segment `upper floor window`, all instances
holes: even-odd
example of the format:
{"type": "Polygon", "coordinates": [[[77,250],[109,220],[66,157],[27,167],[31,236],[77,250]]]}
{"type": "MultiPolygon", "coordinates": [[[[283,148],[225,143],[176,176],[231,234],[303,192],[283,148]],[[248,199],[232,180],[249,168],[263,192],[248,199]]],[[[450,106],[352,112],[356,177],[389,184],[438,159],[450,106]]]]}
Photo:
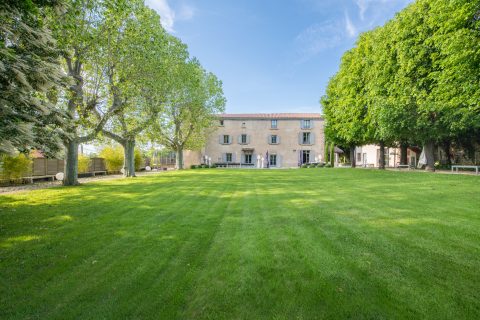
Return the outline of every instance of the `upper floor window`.
{"type": "Polygon", "coordinates": [[[310,119],[305,119],[307,120],[302,120],[302,129],[310,129],[312,128],[312,124],[310,119]]]}
{"type": "Polygon", "coordinates": [[[269,144],[277,144],[279,143],[279,139],[278,135],[270,135],[269,138],[269,144]]]}
{"type": "Polygon", "coordinates": [[[220,126],[224,126],[224,120],[219,120],[219,124],[220,126]]]}
{"type": "Polygon", "coordinates": [[[246,123],[244,122],[242,122],[242,128],[245,128],[246,127],[246,123]]]}
{"type": "Polygon", "coordinates": [[[302,144],[311,144],[311,133],[309,132],[303,132],[302,137],[302,144]]]}
{"type": "Polygon", "coordinates": [[[246,134],[242,134],[240,138],[240,142],[243,144],[247,144],[247,136],[246,134]]]}
{"type": "Polygon", "coordinates": [[[221,135],[220,138],[220,143],[223,144],[230,144],[231,142],[231,137],[228,135],[221,135]]]}
{"type": "Polygon", "coordinates": [[[273,129],[277,129],[278,125],[278,121],[275,119],[273,120],[271,120],[271,128],[273,129]]]}

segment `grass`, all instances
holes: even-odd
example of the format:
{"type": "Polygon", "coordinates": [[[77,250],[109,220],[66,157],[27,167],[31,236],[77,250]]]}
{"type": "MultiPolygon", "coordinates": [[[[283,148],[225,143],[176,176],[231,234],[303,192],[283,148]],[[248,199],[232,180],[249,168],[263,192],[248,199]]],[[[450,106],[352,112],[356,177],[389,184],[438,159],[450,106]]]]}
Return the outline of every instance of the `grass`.
{"type": "Polygon", "coordinates": [[[303,169],[299,170],[198,170],[168,173],[129,180],[102,181],[71,188],[57,188],[0,196],[0,319],[320,319],[324,318],[387,319],[402,318],[463,319],[480,318],[480,177],[471,176],[342,169],[303,169]]]}

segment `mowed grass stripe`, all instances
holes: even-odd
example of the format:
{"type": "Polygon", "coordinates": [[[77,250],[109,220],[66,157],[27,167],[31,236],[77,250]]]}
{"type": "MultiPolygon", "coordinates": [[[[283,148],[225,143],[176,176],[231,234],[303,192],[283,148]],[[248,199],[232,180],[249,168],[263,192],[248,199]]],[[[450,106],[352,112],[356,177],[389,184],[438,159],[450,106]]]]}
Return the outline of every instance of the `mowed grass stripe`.
{"type": "Polygon", "coordinates": [[[477,318],[480,314],[479,274],[480,264],[480,202],[478,177],[364,170],[305,169],[301,170],[203,170],[170,173],[133,179],[102,181],[75,188],[57,188],[21,194],[0,196],[0,318],[50,318],[65,319],[100,318],[236,319],[401,318],[477,318]]]}

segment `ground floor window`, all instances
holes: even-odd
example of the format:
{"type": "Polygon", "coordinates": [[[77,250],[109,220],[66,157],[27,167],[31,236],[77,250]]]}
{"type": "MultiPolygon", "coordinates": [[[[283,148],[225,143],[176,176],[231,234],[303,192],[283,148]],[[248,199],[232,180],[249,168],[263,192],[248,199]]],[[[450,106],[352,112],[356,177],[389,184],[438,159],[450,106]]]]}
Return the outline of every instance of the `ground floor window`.
{"type": "Polygon", "coordinates": [[[252,154],[245,154],[245,164],[252,164],[252,154]]]}
{"type": "Polygon", "coordinates": [[[360,163],[362,160],[362,155],[359,151],[357,154],[356,161],[358,163],[360,163]]]}
{"type": "Polygon", "coordinates": [[[305,164],[310,163],[310,150],[302,150],[301,157],[302,164],[305,164]]]}
{"type": "Polygon", "coordinates": [[[274,167],[277,166],[277,155],[275,154],[270,154],[269,165],[274,167]]]}
{"type": "Polygon", "coordinates": [[[232,153],[226,153],[226,162],[232,162],[232,153]]]}

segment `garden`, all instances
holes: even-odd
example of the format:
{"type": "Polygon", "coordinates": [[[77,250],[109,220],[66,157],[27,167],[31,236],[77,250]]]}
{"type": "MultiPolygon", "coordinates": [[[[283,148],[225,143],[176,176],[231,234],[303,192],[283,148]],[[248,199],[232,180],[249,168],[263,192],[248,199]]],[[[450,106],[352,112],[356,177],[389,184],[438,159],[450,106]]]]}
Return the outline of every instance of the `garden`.
{"type": "Polygon", "coordinates": [[[88,318],[121,319],[293,319],[333,318],[380,319],[392,318],[453,319],[475,319],[480,317],[480,250],[479,183],[475,176],[351,169],[279,170],[239,170],[206,169],[168,172],[128,179],[94,182],[75,187],[61,187],[0,196],[0,319],[83,319],[88,318]]]}

